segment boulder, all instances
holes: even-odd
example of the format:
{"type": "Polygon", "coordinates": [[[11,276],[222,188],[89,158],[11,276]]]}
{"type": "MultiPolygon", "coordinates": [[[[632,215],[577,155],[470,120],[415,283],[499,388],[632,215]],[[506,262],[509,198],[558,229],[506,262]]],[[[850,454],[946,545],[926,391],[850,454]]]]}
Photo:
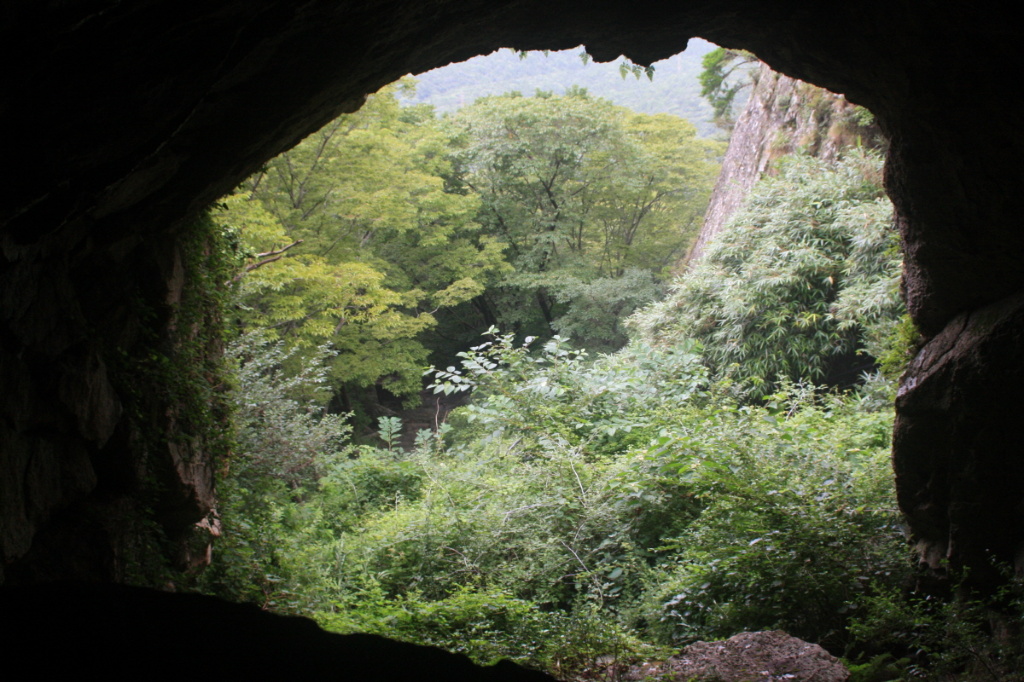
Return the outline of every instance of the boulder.
{"type": "Polygon", "coordinates": [[[818,645],[793,637],[782,631],[742,632],[727,640],[712,642],[696,642],[662,663],[644,664],[630,668],[625,680],[668,679],[684,682],[696,681],[723,682],[846,682],[850,672],[833,656],[818,645]]]}

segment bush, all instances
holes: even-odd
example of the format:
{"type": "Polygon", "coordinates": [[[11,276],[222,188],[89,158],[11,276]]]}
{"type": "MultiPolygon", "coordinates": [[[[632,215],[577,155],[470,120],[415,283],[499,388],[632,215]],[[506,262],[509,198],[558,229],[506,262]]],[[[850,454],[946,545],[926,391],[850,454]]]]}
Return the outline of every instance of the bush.
{"type": "Polygon", "coordinates": [[[864,607],[851,624],[850,631],[859,647],[869,653],[883,650],[907,657],[909,664],[906,668],[913,676],[932,679],[981,680],[1001,682],[1017,682],[1024,679],[1024,644],[1020,638],[1024,628],[1024,582],[1007,570],[1007,584],[995,594],[986,598],[963,594],[945,599],[935,595],[909,594],[892,588],[879,590],[865,601],[864,607]]]}
{"type": "Polygon", "coordinates": [[[901,263],[891,218],[892,206],[884,196],[880,181],[881,157],[859,152],[834,166],[809,157],[789,157],[781,165],[778,177],[764,179],[755,186],[743,207],[709,246],[706,256],[676,284],[668,298],[634,315],[629,324],[651,345],[677,342],[682,338],[698,339],[704,346],[704,358],[716,377],[729,376],[743,384],[755,398],[770,394],[782,379],[843,386],[854,385],[859,372],[872,367],[872,359],[885,352],[903,307],[899,294],[901,263]]]}
{"type": "Polygon", "coordinates": [[[812,394],[792,396],[779,395],[765,408],[717,406],[703,411],[700,432],[666,440],[648,456],[649,464],[686,482],[703,507],[698,517],[679,535],[663,540],[663,548],[675,554],[649,575],[646,602],[639,611],[651,633],[666,642],[724,638],[743,630],[780,629],[840,651],[848,638],[843,630],[849,618],[878,585],[900,584],[910,568],[887,465],[887,414],[858,415],[852,401],[830,396],[817,405],[812,394]]]}
{"type": "Polygon", "coordinates": [[[465,654],[481,665],[490,665],[502,659],[510,659],[527,666],[561,674],[578,671],[594,664],[596,659],[611,653],[625,661],[649,649],[611,622],[592,606],[582,605],[568,613],[560,610],[541,610],[535,603],[513,597],[502,591],[465,585],[443,600],[428,601],[416,592],[394,599],[386,599],[378,592],[375,596],[363,595],[357,605],[348,605],[332,613],[322,612],[316,616],[321,625],[331,631],[342,633],[369,632],[411,642],[436,646],[452,652],[465,654]]]}
{"type": "Polygon", "coordinates": [[[329,524],[338,533],[356,530],[362,523],[364,518],[372,513],[401,506],[403,502],[418,500],[421,496],[424,479],[424,470],[420,463],[412,459],[400,458],[393,453],[363,446],[353,450],[352,455],[347,458],[335,460],[318,482],[319,493],[329,524]]]}
{"type": "Polygon", "coordinates": [[[293,354],[259,332],[240,336],[228,347],[226,355],[235,365],[233,390],[235,449],[218,478],[223,535],[217,544],[212,565],[201,577],[200,588],[221,596],[286,611],[300,611],[322,600],[329,591],[330,548],[334,540],[315,499],[320,475],[336,462],[345,460],[351,451],[348,441],[350,430],[343,416],[326,414],[314,397],[324,382],[324,372],[317,362],[308,362],[294,373],[284,371],[293,354]]]}

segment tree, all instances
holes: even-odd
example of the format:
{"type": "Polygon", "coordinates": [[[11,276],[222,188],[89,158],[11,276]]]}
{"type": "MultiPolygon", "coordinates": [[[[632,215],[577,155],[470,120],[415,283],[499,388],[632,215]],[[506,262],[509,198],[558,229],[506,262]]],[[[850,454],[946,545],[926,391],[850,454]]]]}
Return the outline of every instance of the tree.
{"type": "Polygon", "coordinates": [[[337,388],[347,382],[359,386],[382,385],[398,394],[419,390],[418,373],[426,358],[425,350],[415,342],[415,335],[433,325],[432,316],[407,312],[416,301],[415,296],[386,287],[385,274],[366,262],[331,263],[322,256],[301,252],[276,219],[259,202],[241,193],[227,198],[216,218],[222,225],[241,231],[241,242],[249,261],[239,276],[238,309],[242,329],[264,329],[274,338],[284,339],[303,350],[295,358],[304,361],[323,344],[329,344],[335,352],[329,356],[332,383],[337,388]]]}
{"type": "Polygon", "coordinates": [[[733,122],[733,105],[737,94],[752,83],[750,65],[757,63],[757,58],[751,53],[744,50],[735,50],[720,47],[706,54],[702,60],[703,70],[699,76],[701,87],[701,94],[713,107],[716,123],[723,128],[731,129],[733,122]]]}
{"type": "Polygon", "coordinates": [[[239,196],[226,200],[222,223],[238,227],[251,259],[240,284],[247,327],[265,327],[290,342],[311,349],[327,342],[334,351],[329,377],[336,388],[380,386],[401,397],[420,391],[420,374],[428,356],[422,335],[437,324],[435,312],[480,296],[488,282],[507,269],[498,240],[481,234],[475,219],[480,200],[470,193],[450,191],[445,176],[448,172],[447,141],[428,107],[400,108],[395,93],[408,85],[391,85],[370,98],[359,112],[342,116],[273,161],[246,182],[239,196]]]}
{"type": "MultiPolygon", "coordinates": [[[[486,232],[506,245],[506,256],[516,272],[505,275],[480,303],[486,320],[525,333],[548,336],[573,309],[588,305],[586,297],[571,296],[597,280],[622,279],[630,269],[642,268],[659,280],[691,242],[714,178],[716,144],[697,139],[692,125],[673,116],[633,114],[576,88],[559,97],[539,91],[533,98],[514,93],[480,99],[451,118],[450,124],[462,149],[456,158],[457,181],[481,197],[479,220],[486,232]]],[[[619,308],[625,315],[637,305],[635,286],[619,308]]],[[[607,349],[608,339],[582,337],[578,342],[607,349]]],[[[621,346],[625,339],[620,332],[609,347],[621,346]]]]}

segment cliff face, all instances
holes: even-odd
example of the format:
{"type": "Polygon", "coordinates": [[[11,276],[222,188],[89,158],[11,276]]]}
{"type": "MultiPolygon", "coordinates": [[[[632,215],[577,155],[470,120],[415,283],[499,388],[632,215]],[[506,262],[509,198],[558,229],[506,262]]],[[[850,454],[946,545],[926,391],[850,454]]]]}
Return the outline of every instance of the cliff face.
{"type": "Polygon", "coordinates": [[[338,114],[357,107],[364,95],[399,77],[509,45],[523,49],[570,48],[583,43],[601,61],[625,54],[640,64],[671,56],[695,35],[756,53],[775,69],[841,93],[872,110],[890,141],[886,178],[905,246],[907,306],[931,343],[909,373],[900,402],[894,455],[902,502],[925,551],[961,566],[988,566],[988,552],[1011,563],[1024,549],[1024,484],[1018,433],[1005,422],[1024,411],[1018,377],[1024,355],[1024,324],[1012,305],[1024,285],[1024,176],[1024,93],[1005,85],[1024,66],[1023,27],[999,5],[953,0],[811,4],[786,0],[587,2],[580,0],[368,0],[364,2],[257,0],[52,2],[9,0],[0,11],[0,47],[8,64],[0,94],[0,126],[7,132],[5,181],[0,188],[0,549],[8,581],[77,576],[123,581],[133,556],[168,562],[188,555],[190,530],[209,508],[211,455],[184,393],[164,390],[174,373],[151,373],[145,348],[173,361],[180,336],[174,291],[195,273],[181,249],[200,210],[265,162],[338,114]]]}
{"type": "Polygon", "coordinates": [[[749,98],[734,126],[719,178],[713,191],[700,233],[687,258],[689,263],[701,257],[708,242],[724,227],[758,179],[772,172],[772,164],[785,155],[800,151],[829,161],[836,159],[843,148],[856,143],[874,149],[882,145],[881,131],[875,124],[864,121],[857,107],[841,96],[776,72],[764,63],[755,73],[749,98]]]}

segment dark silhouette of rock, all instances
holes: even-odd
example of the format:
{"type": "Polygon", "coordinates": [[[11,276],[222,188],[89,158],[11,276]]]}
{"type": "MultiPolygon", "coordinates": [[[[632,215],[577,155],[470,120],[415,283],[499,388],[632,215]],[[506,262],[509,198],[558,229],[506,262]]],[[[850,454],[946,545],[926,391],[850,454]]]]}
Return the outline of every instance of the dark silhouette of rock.
{"type": "Polygon", "coordinates": [[[1,672],[4,679],[71,679],[136,680],[155,679],[272,680],[433,681],[552,682],[550,676],[505,661],[490,667],[477,667],[464,656],[366,634],[338,635],[325,632],[307,618],[269,614],[252,605],[234,604],[204,595],[171,593],[125,586],[58,583],[28,587],[0,588],[0,622],[4,633],[1,672]]]}

